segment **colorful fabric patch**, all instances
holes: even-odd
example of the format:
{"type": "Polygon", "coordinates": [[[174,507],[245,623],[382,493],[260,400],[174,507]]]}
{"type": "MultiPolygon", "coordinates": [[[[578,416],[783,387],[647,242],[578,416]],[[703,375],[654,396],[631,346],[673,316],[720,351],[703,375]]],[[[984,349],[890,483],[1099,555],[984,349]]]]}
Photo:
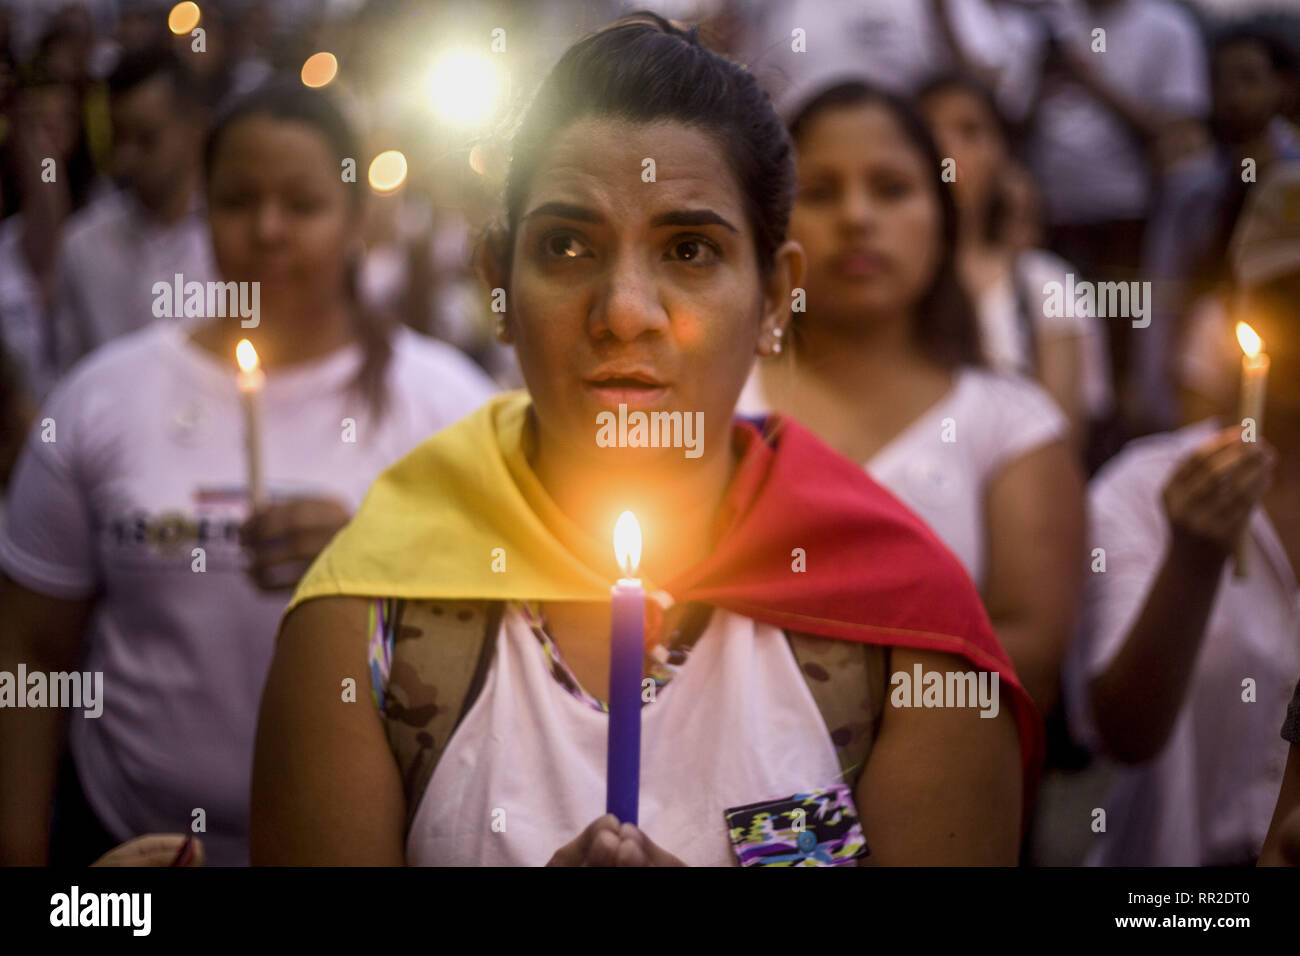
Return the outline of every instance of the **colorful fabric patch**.
{"type": "Polygon", "coordinates": [[[849,863],[869,853],[849,785],[841,783],[829,787],[725,810],[725,816],[733,848],[742,866],[833,866],[849,863]]]}
{"type": "Polygon", "coordinates": [[[367,654],[371,678],[371,697],[372,701],[381,714],[385,714],[384,693],[387,687],[391,671],[393,651],[393,636],[387,617],[387,603],[381,599],[375,599],[369,605],[369,636],[367,654]]]}

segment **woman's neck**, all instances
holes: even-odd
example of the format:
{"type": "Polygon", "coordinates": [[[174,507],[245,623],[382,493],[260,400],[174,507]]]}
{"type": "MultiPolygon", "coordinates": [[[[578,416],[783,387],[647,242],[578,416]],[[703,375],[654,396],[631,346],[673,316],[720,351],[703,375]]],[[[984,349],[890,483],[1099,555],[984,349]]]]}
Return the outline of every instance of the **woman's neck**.
{"type": "Polygon", "coordinates": [[[244,329],[240,323],[228,319],[203,323],[192,333],[195,342],[218,357],[233,359],[237,343],[245,337],[251,341],[258,354],[259,365],[264,369],[272,370],[320,358],[352,342],[357,337],[353,308],[341,297],[323,309],[263,315],[257,327],[244,329]]]}
{"type": "Polygon", "coordinates": [[[799,375],[811,377],[836,394],[850,396],[893,389],[896,383],[931,365],[921,352],[915,341],[913,318],[907,311],[848,322],[806,322],[800,330],[792,357],[799,375]]]}
{"type": "Polygon", "coordinates": [[[705,559],[713,550],[717,514],[738,463],[729,429],[697,459],[685,459],[656,467],[583,468],[591,459],[567,454],[553,443],[535,442],[530,462],[537,478],[559,510],[594,541],[609,541],[611,557],[614,519],[626,509],[635,513],[643,533],[642,575],[661,583],[705,559]]]}

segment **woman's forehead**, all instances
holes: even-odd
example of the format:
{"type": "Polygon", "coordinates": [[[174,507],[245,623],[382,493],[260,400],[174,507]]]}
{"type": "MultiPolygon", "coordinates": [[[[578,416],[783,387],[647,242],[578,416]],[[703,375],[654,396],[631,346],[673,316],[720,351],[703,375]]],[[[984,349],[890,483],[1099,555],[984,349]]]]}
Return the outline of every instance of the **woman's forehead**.
{"type": "Polygon", "coordinates": [[[537,168],[523,211],[524,218],[544,206],[552,207],[558,203],[591,208],[604,217],[630,221],[656,218],[668,210],[709,208],[738,229],[742,228],[743,200],[720,139],[696,127],[673,121],[634,122],[616,118],[588,117],[575,121],[557,135],[537,168]]]}
{"type": "Polygon", "coordinates": [[[323,133],[304,122],[280,120],[263,114],[255,114],[233,122],[218,145],[214,158],[214,173],[222,172],[254,177],[260,180],[293,182],[305,178],[322,178],[337,179],[337,168],[330,145],[323,133]]]}
{"type": "Polygon", "coordinates": [[[802,134],[796,150],[797,167],[804,170],[827,163],[837,163],[850,159],[855,163],[879,164],[894,167],[911,167],[924,161],[924,155],[887,108],[875,103],[864,103],[826,109],[825,114],[815,117],[802,134]]]}

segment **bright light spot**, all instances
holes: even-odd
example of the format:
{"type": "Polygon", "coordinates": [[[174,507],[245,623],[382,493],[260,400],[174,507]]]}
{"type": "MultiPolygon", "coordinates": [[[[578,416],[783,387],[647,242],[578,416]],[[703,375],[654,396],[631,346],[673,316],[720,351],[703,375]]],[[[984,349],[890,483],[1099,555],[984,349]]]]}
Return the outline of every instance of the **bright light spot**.
{"type": "Polygon", "coordinates": [[[321,88],[333,81],[337,74],[338,66],[336,57],[331,52],[318,52],[309,57],[304,63],[301,72],[301,79],[304,85],[311,88],[321,88]]]}
{"type": "Polygon", "coordinates": [[[631,511],[625,511],[618,518],[614,533],[614,547],[618,563],[627,577],[633,577],[638,569],[642,545],[641,533],[637,519],[631,511]]]}
{"type": "Polygon", "coordinates": [[[468,159],[470,168],[478,175],[485,175],[486,167],[482,146],[477,144],[471,148],[468,159]]]}
{"type": "Polygon", "coordinates": [[[188,34],[199,24],[201,17],[201,12],[197,3],[185,0],[185,2],[177,3],[171,10],[168,17],[168,28],[174,34],[179,35],[188,34]]]}
{"type": "Polygon", "coordinates": [[[254,370],[258,367],[259,360],[255,349],[251,342],[247,339],[241,339],[238,343],[236,349],[237,361],[242,371],[246,372],[250,372],[254,370]]]}
{"type": "Polygon", "coordinates": [[[437,61],[428,75],[426,87],[435,112],[439,119],[454,126],[469,127],[480,125],[490,118],[502,93],[502,79],[495,61],[486,55],[469,52],[456,52],[446,55],[437,61]]]}
{"type": "Polygon", "coordinates": [[[1239,343],[1246,356],[1253,359],[1259,354],[1263,342],[1251,326],[1244,322],[1239,321],[1236,326],[1236,335],[1239,343]]]}
{"type": "Polygon", "coordinates": [[[369,167],[368,177],[371,187],[378,192],[390,192],[402,185],[406,178],[408,168],[407,161],[403,153],[397,150],[387,150],[376,156],[369,167]]]}

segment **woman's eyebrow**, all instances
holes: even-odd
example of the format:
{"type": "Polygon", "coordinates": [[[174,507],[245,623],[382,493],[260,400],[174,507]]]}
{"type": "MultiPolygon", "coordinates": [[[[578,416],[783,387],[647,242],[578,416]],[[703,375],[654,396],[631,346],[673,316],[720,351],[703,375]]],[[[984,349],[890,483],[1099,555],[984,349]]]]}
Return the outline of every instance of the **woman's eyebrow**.
{"type": "Polygon", "coordinates": [[[690,226],[717,225],[725,227],[735,233],[740,232],[734,225],[715,212],[709,209],[700,209],[696,210],[674,210],[656,216],[651,223],[651,227],[672,226],[690,226]]]}
{"type": "Polygon", "coordinates": [[[596,224],[604,223],[603,217],[597,212],[586,207],[564,202],[553,201],[541,204],[523,216],[520,221],[536,216],[551,216],[596,224]]]}
{"type": "MultiPolygon", "coordinates": [[[[732,223],[710,209],[685,209],[666,212],[658,215],[651,222],[651,227],[719,225],[736,233],[740,232],[732,223]]],[[[520,220],[545,215],[602,225],[605,220],[599,213],[586,207],[564,202],[548,202],[540,205],[523,216],[520,220]]]]}

